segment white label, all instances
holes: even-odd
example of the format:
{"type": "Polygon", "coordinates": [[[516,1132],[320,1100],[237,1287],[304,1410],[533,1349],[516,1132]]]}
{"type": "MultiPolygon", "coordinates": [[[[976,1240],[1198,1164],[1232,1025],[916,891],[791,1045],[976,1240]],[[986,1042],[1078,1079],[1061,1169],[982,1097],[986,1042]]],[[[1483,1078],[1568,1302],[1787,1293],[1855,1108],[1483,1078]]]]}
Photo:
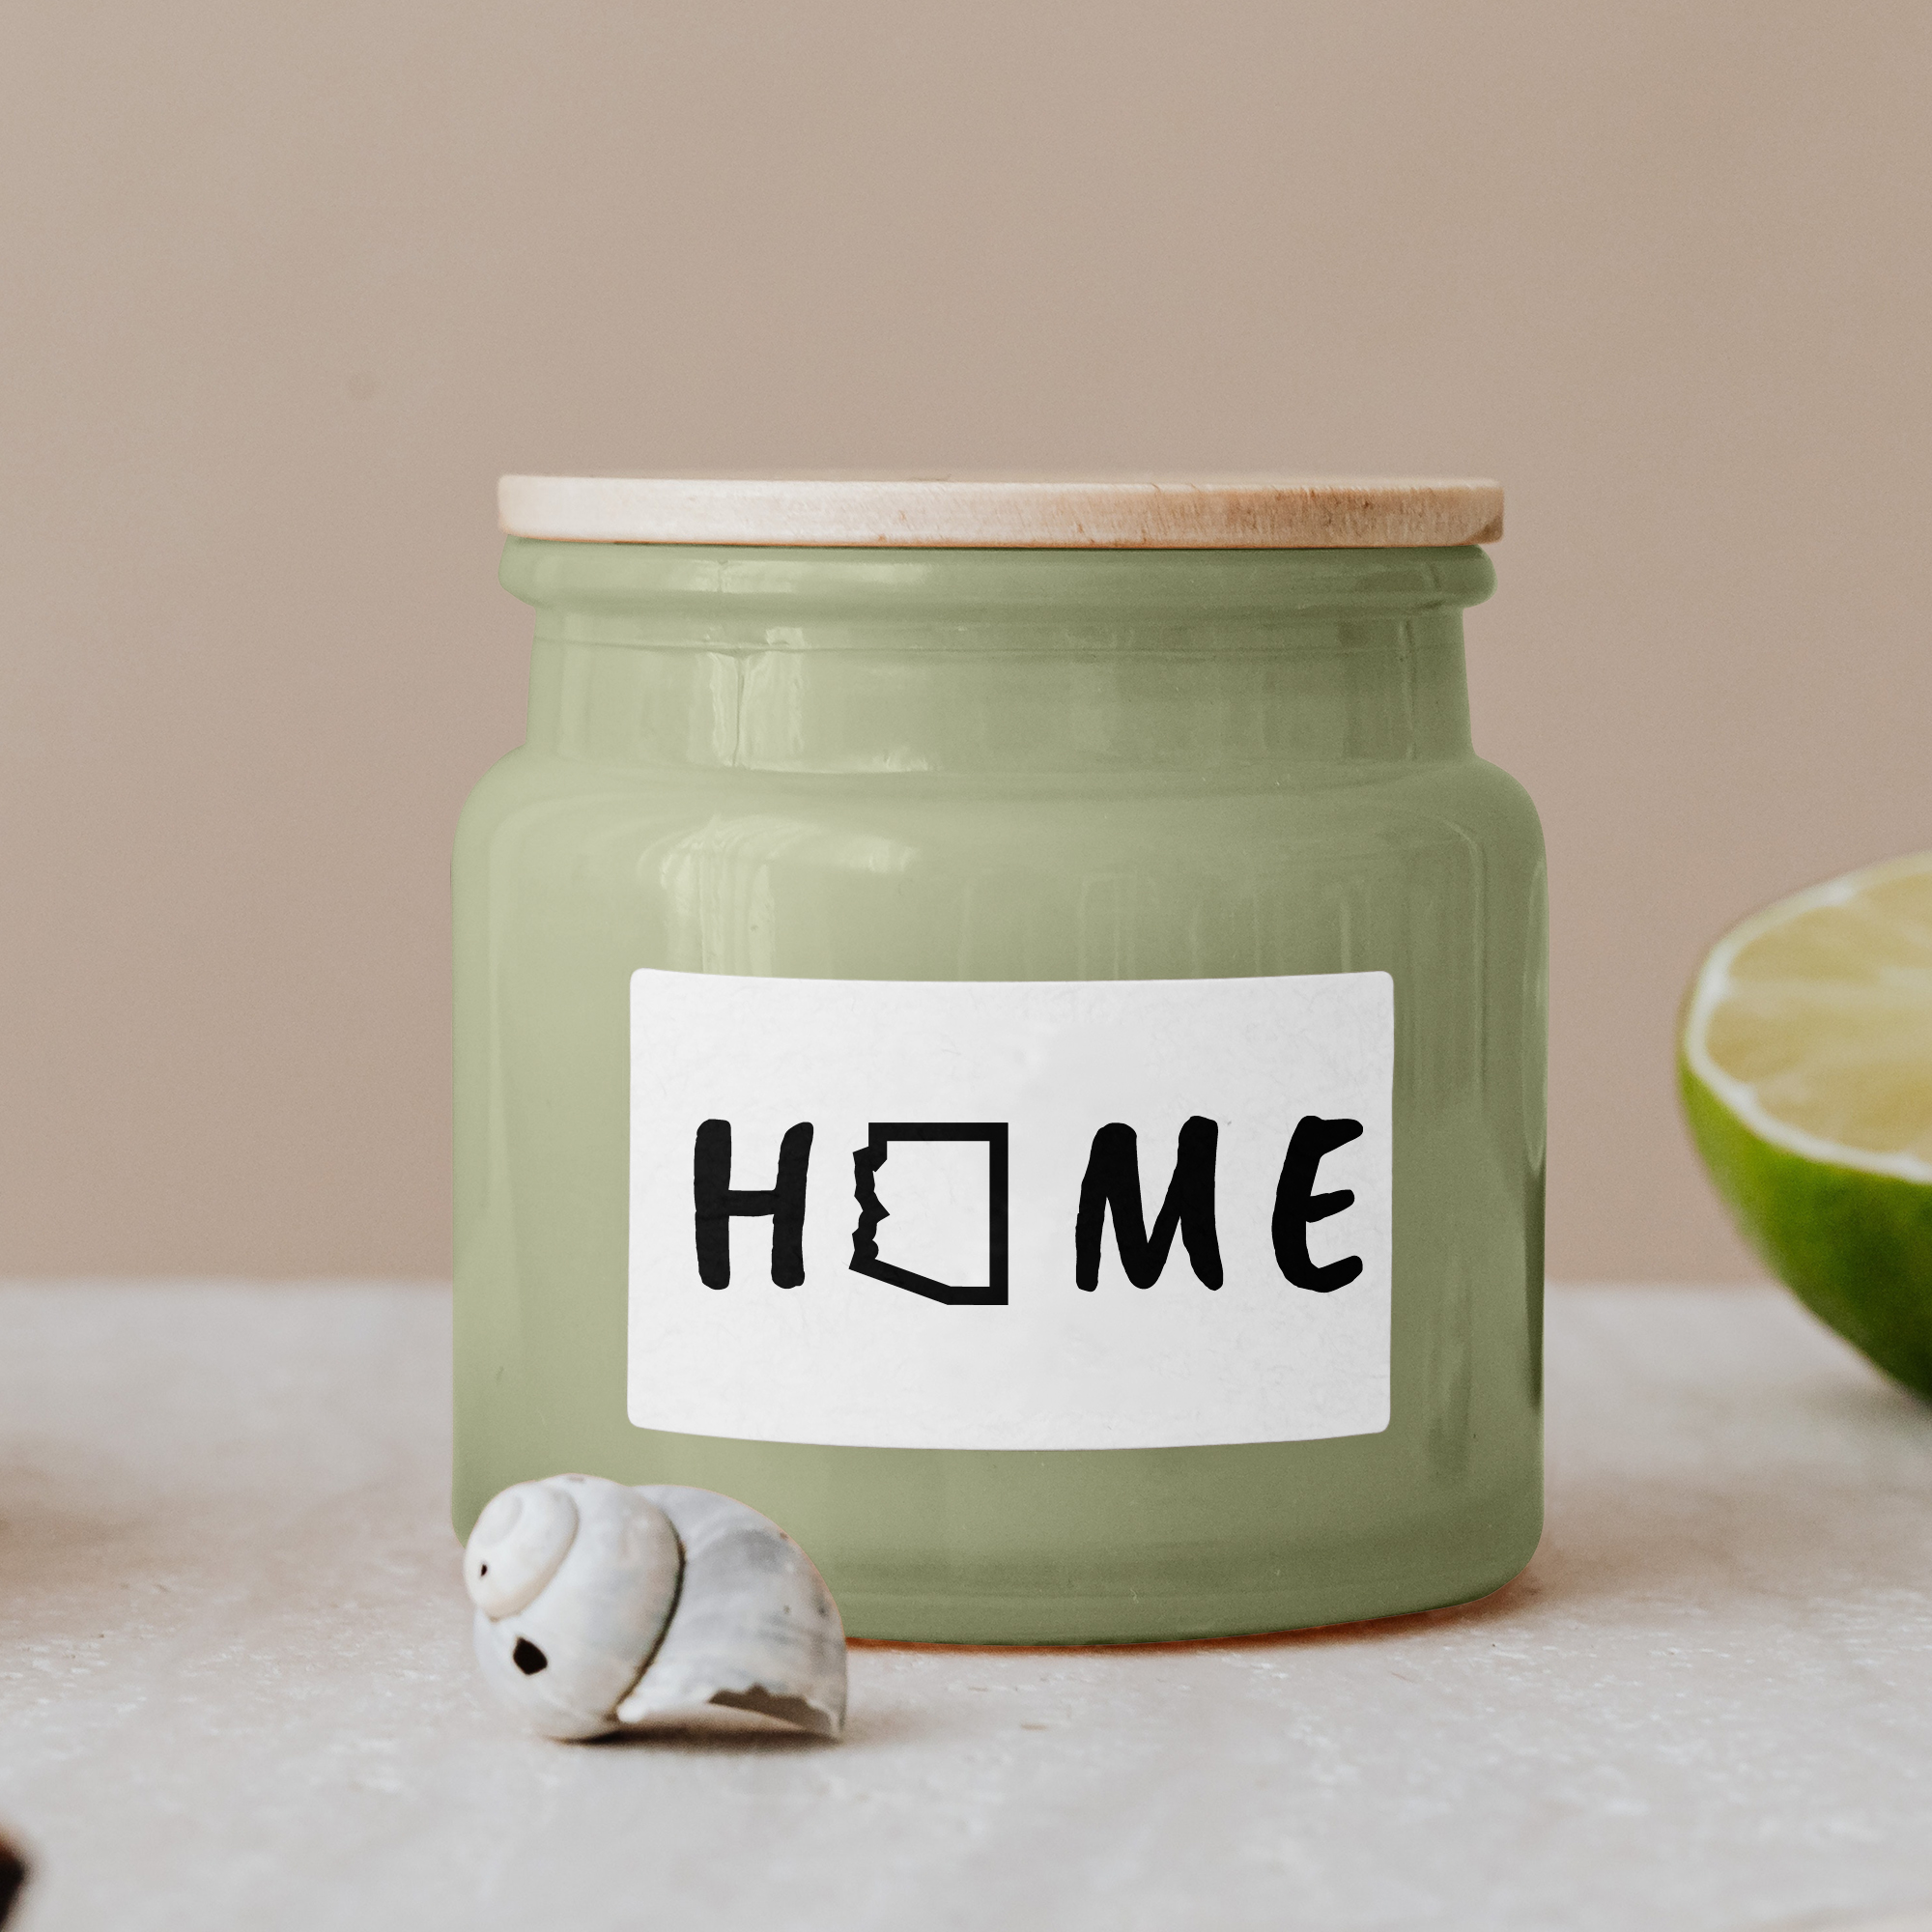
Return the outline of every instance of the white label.
{"type": "Polygon", "coordinates": [[[1091,1449],[1283,1441],[1381,1432],[1389,1417],[1393,986],[1386,973],[1260,979],[1073,982],[930,982],[786,980],[639,970],[633,977],[628,1415],[647,1429],[760,1440],[956,1449],[1091,1449]]]}

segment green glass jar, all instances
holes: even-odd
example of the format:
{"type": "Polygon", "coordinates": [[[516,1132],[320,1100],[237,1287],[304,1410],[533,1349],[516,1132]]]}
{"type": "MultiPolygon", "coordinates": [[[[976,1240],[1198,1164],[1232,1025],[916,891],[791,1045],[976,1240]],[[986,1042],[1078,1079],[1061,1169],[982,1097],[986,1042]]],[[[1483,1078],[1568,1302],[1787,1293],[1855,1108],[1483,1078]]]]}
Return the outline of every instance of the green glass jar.
{"type": "Polygon", "coordinates": [[[1523,790],[1470,749],[1461,611],[1490,594],[1500,494],[1486,485],[685,485],[506,478],[504,584],[537,611],[527,742],[487,775],[465,810],[456,846],[456,1524],[463,1533],[498,1488],[560,1470],[723,1490],[775,1518],[814,1555],[856,1636],[979,1642],[1113,1642],[1264,1631],[1414,1611],[1486,1594],[1523,1567],[1539,1535],[1546,927],[1542,835],[1523,790]]]}

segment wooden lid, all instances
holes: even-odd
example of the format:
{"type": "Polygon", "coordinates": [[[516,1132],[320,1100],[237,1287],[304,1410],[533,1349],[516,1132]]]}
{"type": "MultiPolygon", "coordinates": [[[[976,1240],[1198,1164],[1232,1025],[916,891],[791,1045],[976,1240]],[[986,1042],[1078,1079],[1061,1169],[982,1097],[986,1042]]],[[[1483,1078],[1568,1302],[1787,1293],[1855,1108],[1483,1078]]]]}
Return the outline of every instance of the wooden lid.
{"type": "Polygon", "coordinates": [[[1444,547],[1492,543],[1502,536],[1502,488],[1488,480],[1394,478],[1067,479],[923,478],[657,479],[505,476],[499,481],[499,523],[510,535],[576,541],[787,547],[1254,549],[1444,547]]]}

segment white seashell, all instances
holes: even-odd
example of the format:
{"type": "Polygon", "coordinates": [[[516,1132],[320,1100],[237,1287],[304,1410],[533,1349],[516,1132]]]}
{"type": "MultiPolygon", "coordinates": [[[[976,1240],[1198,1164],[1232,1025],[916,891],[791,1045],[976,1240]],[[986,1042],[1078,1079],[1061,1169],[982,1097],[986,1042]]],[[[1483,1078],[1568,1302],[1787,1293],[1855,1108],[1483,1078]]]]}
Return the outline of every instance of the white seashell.
{"type": "Polygon", "coordinates": [[[526,1604],[506,1615],[493,1618],[479,1600],[473,1634],[477,1656],[494,1690],[543,1735],[581,1740],[618,1728],[613,1714],[658,1645],[677,1594],[681,1556],[676,1533],[666,1514],[634,1489],[593,1477],[571,1474],[518,1488],[559,1489],[574,1510],[577,1529],[553,1575],[526,1604]]]}
{"type": "Polygon", "coordinates": [[[760,1712],[832,1738],[842,1728],[846,1696],[846,1645],[837,1605],[808,1555],[782,1530],[748,1506],[710,1492],[675,1486],[631,1489],[597,1478],[573,1475],[518,1485],[500,1493],[479,1516],[465,1557],[466,1585],[477,1608],[473,1634],[479,1661],[492,1687],[531,1727],[550,1737],[579,1739],[695,1718],[713,1706],[760,1712]]]}
{"type": "Polygon", "coordinates": [[[838,1610],[824,1581],[801,1547],[769,1520],[742,1503],[712,1492],[676,1486],[648,1486],[638,1492],[663,1509],[674,1525],[684,1550],[685,1567],[678,1604],[658,1651],[633,1691],[619,1705],[616,1716],[627,1727],[688,1719],[714,1705],[761,1712],[833,1738],[842,1729],[846,1699],[846,1645],[838,1610]]]}
{"type": "Polygon", "coordinates": [[[499,1618],[526,1607],[555,1575],[577,1533],[578,1516],[568,1489],[560,1483],[531,1482],[515,1485],[497,1495],[478,1517],[466,1550],[464,1570],[466,1586],[474,1604],[491,1618],[499,1618]]]}

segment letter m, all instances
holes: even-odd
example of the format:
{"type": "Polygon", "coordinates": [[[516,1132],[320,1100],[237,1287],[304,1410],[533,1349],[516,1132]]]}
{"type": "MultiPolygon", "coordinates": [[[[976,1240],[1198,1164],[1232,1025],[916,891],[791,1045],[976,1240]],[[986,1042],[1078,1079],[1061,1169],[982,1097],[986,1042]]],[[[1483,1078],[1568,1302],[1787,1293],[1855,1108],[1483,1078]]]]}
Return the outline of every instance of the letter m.
{"type": "Polygon", "coordinates": [[[1224,1281],[1215,1218],[1215,1170],[1218,1137],[1218,1122],[1196,1115],[1179,1129],[1174,1172],[1151,1232],[1145,1225],[1135,1129],[1122,1122],[1110,1122],[1095,1133],[1081,1189],[1076,1225],[1076,1284],[1087,1293],[1097,1288],[1104,1223],[1110,1209],[1122,1270],[1135,1287],[1145,1290],[1160,1277],[1178,1228],[1195,1274],[1208,1289],[1218,1289],[1224,1281]]]}

